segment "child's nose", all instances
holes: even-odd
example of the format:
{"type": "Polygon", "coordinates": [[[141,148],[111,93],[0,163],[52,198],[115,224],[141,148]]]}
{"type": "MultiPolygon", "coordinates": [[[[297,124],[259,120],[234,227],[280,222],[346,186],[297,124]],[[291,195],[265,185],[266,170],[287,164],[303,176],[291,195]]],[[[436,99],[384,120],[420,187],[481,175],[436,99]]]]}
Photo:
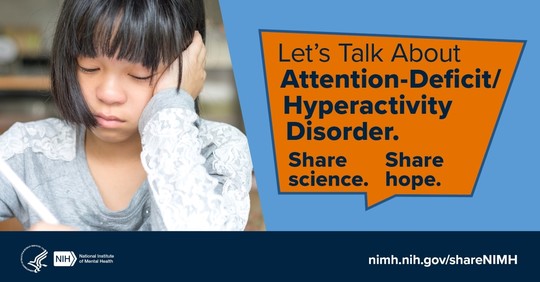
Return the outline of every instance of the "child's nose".
{"type": "Polygon", "coordinates": [[[108,76],[103,78],[97,90],[97,98],[101,101],[107,104],[122,104],[126,102],[127,97],[124,92],[120,86],[120,80],[113,76],[108,76]]]}

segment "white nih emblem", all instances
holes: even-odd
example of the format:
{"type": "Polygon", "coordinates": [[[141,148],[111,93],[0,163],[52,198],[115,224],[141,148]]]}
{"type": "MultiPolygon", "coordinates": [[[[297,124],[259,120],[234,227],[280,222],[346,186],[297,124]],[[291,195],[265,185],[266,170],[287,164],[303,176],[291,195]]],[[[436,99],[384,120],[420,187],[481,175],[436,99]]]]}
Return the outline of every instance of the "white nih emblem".
{"type": "Polygon", "coordinates": [[[53,263],[55,267],[71,267],[76,263],[77,259],[75,255],[72,251],[54,251],[54,255],[53,257],[54,263],[53,263]]]}

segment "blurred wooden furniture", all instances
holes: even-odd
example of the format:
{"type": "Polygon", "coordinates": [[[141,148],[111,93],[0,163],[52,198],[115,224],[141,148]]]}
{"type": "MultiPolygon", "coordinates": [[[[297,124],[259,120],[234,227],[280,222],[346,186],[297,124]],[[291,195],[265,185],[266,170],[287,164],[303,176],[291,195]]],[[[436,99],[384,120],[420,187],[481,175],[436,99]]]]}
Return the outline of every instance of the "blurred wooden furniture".
{"type": "Polygon", "coordinates": [[[22,231],[23,229],[22,225],[20,223],[17,219],[10,219],[0,223],[0,231],[22,231]]]}
{"type": "Polygon", "coordinates": [[[11,75],[6,76],[0,76],[0,90],[36,90],[41,91],[39,90],[47,91],[50,87],[49,76],[33,76],[11,75]]]}

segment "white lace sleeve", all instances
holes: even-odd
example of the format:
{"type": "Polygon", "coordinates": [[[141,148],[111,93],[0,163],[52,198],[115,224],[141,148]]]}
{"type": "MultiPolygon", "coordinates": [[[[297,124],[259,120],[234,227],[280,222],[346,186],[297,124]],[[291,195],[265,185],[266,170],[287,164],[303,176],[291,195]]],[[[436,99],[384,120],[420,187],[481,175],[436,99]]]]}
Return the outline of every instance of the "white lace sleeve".
{"type": "Polygon", "coordinates": [[[223,124],[211,123],[215,126],[201,125],[199,129],[195,124],[199,118],[193,109],[193,99],[186,94],[169,91],[165,93],[160,93],[149,103],[141,120],[143,150],[141,156],[142,162],[148,176],[151,192],[166,230],[243,230],[247,222],[249,211],[249,191],[251,187],[251,176],[252,168],[250,155],[245,136],[232,127],[223,124]]]}

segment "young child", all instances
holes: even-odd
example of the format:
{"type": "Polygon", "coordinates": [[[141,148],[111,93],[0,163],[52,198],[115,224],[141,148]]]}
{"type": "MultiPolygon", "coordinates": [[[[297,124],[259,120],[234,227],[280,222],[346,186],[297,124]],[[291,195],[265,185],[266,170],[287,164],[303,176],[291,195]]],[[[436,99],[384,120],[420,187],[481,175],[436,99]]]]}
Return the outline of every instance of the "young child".
{"type": "Polygon", "coordinates": [[[206,74],[204,68],[206,51],[202,38],[205,32],[204,6],[201,0],[95,0],[91,1],[65,0],[60,14],[52,50],[51,90],[53,98],[64,120],[52,118],[28,123],[17,123],[0,137],[0,154],[63,225],[44,224],[25,201],[20,198],[7,180],[0,175],[0,221],[16,216],[24,227],[34,230],[63,230],[71,228],[78,230],[243,230],[248,219],[252,165],[246,138],[241,132],[229,125],[204,120],[198,117],[196,109],[197,97],[202,88],[206,74]]]}

